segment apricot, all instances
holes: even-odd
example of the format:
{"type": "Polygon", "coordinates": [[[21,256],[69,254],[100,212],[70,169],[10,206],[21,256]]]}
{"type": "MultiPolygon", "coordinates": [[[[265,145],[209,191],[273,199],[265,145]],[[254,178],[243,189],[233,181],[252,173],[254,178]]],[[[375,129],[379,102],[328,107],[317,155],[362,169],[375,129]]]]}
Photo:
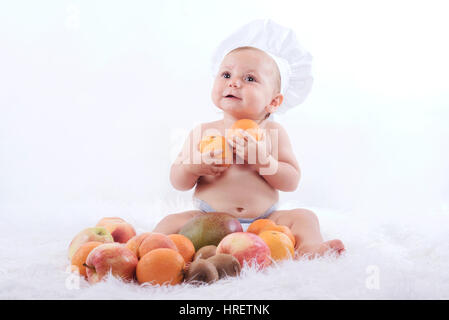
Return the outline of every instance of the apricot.
{"type": "Polygon", "coordinates": [[[284,225],[279,225],[271,226],[273,225],[268,225],[264,227],[261,230],[259,234],[264,231],[277,231],[281,232],[285,234],[289,237],[293,244],[294,247],[296,243],[295,238],[290,228],[284,225]]]}
{"type": "Polygon", "coordinates": [[[262,137],[262,133],[257,123],[254,121],[250,119],[241,119],[237,121],[236,121],[227,132],[227,139],[234,140],[234,137],[238,137],[243,139],[243,135],[239,132],[239,128],[245,131],[255,138],[253,139],[260,140],[262,137]]]}
{"type": "Polygon", "coordinates": [[[221,154],[216,155],[215,158],[220,159],[222,163],[218,164],[220,166],[224,166],[229,167],[232,162],[233,153],[230,147],[227,143],[225,138],[220,135],[208,135],[203,137],[199,145],[199,149],[200,153],[204,153],[214,151],[214,152],[218,151],[222,151],[221,154]],[[228,162],[230,163],[224,163],[228,162]]]}
{"type": "Polygon", "coordinates": [[[147,253],[155,249],[162,248],[167,248],[172,249],[178,253],[178,249],[172,239],[170,239],[166,234],[152,232],[144,238],[140,245],[138,249],[138,258],[142,257],[147,253]]]}
{"type": "Polygon", "coordinates": [[[287,259],[290,259],[294,257],[294,248],[293,244],[290,239],[287,235],[283,233],[278,231],[268,230],[269,231],[264,231],[259,234],[259,237],[267,244],[270,249],[271,257],[276,261],[287,259]]]}
{"type": "Polygon", "coordinates": [[[140,234],[133,237],[127,241],[126,246],[129,250],[130,250],[139,258],[138,250],[142,242],[145,238],[151,234],[151,232],[146,232],[141,234],[140,234]]]}
{"type": "Polygon", "coordinates": [[[190,240],[190,239],[183,235],[179,234],[171,234],[167,236],[175,243],[175,244],[178,250],[178,251],[183,257],[186,263],[186,264],[191,262],[195,253],[195,248],[193,244],[190,240]]]}
{"type": "Polygon", "coordinates": [[[268,226],[276,226],[276,223],[273,221],[269,219],[258,219],[254,221],[248,226],[247,232],[250,232],[256,234],[256,235],[260,233],[262,229],[268,226]]]}

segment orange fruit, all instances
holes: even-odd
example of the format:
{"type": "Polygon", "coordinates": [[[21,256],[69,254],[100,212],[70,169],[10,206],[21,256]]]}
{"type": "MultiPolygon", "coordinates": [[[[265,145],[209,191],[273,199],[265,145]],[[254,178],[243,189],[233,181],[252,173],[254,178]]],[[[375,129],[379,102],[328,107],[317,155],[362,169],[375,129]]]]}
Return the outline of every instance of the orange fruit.
{"type": "Polygon", "coordinates": [[[294,246],[292,242],[289,237],[285,234],[278,231],[269,230],[267,231],[262,231],[258,236],[267,244],[270,249],[271,257],[276,261],[287,259],[290,259],[294,257],[294,246]]]}
{"type": "Polygon", "coordinates": [[[199,149],[200,153],[204,153],[213,151],[217,151],[221,150],[223,152],[214,157],[223,161],[219,166],[230,166],[230,163],[225,163],[226,159],[231,159],[227,162],[231,162],[233,153],[226,141],[224,137],[220,135],[207,135],[203,137],[199,144],[199,149]]]}
{"type": "Polygon", "coordinates": [[[247,132],[257,140],[261,140],[261,132],[257,123],[254,121],[250,119],[240,119],[234,123],[228,131],[227,138],[233,140],[236,135],[240,138],[244,138],[243,137],[239,132],[238,130],[241,129],[247,132]]]}
{"type": "Polygon", "coordinates": [[[153,232],[146,236],[145,236],[140,245],[138,249],[138,258],[142,257],[147,253],[155,249],[162,248],[169,248],[178,251],[178,250],[175,243],[166,235],[161,233],[160,233],[153,232]]]}
{"type": "Polygon", "coordinates": [[[275,222],[269,219],[257,219],[250,224],[247,230],[247,232],[250,232],[256,234],[256,235],[260,233],[263,228],[267,226],[276,226],[275,222]]]}
{"type": "Polygon", "coordinates": [[[183,256],[184,259],[186,264],[192,261],[193,257],[195,253],[195,248],[191,240],[185,236],[181,234],[171,234],[167,236],[175,243],[179,253],[183,256]]]}
{"type": "Polygon", "coordinates": [[[287,235],[290,239],[293,244],[294,247],[296,243],[295,238],[289,227],[288,227],[284,225],[277,225],[277,224],[273,226],[272,225],[268,225],[262,228],[260,232],[271,230],[272,231],[278,231],[283,233],[287,235]]]}
{"type": "Polygon", "coordinates": [[[166,248],[159,248],[151,251],[144,255],[139,261],[136,268],[136,273],[137,281],[141,284],[146,282],[150,282],[153,284],[157,284],[162,285],[167,282],[171,285],[180,284],[183,280],[185,263],[184,259],[180,253],[172,249],[166,248]]]}
{"type": "Polygon", "coordinates": [[[71,259],[72,271],[78,271],[80,275],[87,276],[86,271],[86,269],[84,265],[86,262],[87,257],[92,250],[98,246],[104,244],[103,242],[94,241],[90,241],[85,243],[79,247],[71,259]]]}

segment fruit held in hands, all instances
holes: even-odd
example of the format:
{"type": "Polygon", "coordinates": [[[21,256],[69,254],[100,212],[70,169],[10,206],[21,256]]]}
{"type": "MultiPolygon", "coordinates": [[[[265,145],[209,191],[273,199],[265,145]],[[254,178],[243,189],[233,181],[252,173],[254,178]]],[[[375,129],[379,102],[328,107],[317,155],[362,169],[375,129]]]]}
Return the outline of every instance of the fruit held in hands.
{"type": "Polygon", "coordinates": [[[294,256],[294,248],[293,244],[290,239],[287,235],[283,233],[278,231],[268,230],[269,231],[264,231],[259,234],[259,237],[267,244],[270,249],[270,253],[272,258],[277,261],[288,259],[292,259],[294,256]]]}
{"type": "Polygon", "coordinates": [[[200,258],[203,259],[207,259],[215,255],[217,247],[214,245],[208,245],[201,248],[196,252],[193,260],[196,260],[200,258]]]}
{"type": "Polygon", "coordinates": [[[185,236],[191,240],[196,250],[198,250],[207,245],[217,245],[228,234],[242,231],[242,227],[238,219],[228,213],[218,212],[210,212],[195,217],[188,221],[181,229],[178,233],[185,236]]]}
{"type": "Polygon", "coordinates": [[[115,276],[119,277],[126,281],[130,281],[133,279],[138,261],[137,257],[123,244],[117,243],[106,243],[108,244],[103,244],[93,249],[87,257],[85,265],[89,283],[96,283],[100,281],[110,272],[115,276]]]}
{"type": "Polygon", "coordinates": [[[233,255],[239,262],[243,268],[246,262],[251,267],[255,267],[258,269],[262,269],[271,264],[270,254],[270,250],[267,244],[258,236],[252,233],[246,232],[236,232],[228,235],[222,239],[217,248],[217,254],[224,253],[233,255]]]}
{"type": "Polygon", "coordinates": [[[250,134],[252,136],[257,140],[260,140],[262,137],[262,133],[257,123],[254,121],[250,119],[240,119],[233,124],[230,129],[227,130],[227,136],[226,134],[227,139],[232,140],[234,140],[234,137],[238,137],[242,139],[243,139],[243,135],[239,132],[239,129],[243,130],[250,134]]]}
{"type": "Polygon", "coordinates": [[[99,227],[105,227],[111,234],[115,242],[126,243],[130,239],[136,235],[136,233],[132,225],[128,223],[124,220],[120,218],[116,217],[105,217],[98,222],[96,226],[99,227]]]}
{"type": "Polygon", "coordinates": [[[199,149],[200,153],[208,153],[212,151],[216,152],[217,151],[222,151],[221,153],[214,156],[214,158],[221,159],[221,164],[217,164],[220,166],[225,166],[229,167],[231,165],[233,157],[233,153],[230,147],[223,136],[219,135],[207,135],[202,138],[199,144],[199,149]]]}
{"type": "Polygon", "coordinates": [[[154,284],[162,285],[166,283],[173,285],[181,283],[184,277],[184,270],[185,264],[184,259],[180,253],[172,249],[166,248],[159,248],[151,251],[144,255],[138,262],[136,270],[136,275],[137,279],[140,284],[147,282],[154,284]]]}
{"type": "Polygon", "coordinates": [[[210,262],[206,260],[202,259],[197,259],[191,263],[185,275],[185,282],[198,282],[211,283],[219,279],[219,274],[215,266],[210,262]]]}
{"type": "Polygon", "coordinates": [[[225,254],[221,253],[213,256],[207,259],[207,261],[213,264],[217,270],[220,279],[227,277],[231,277],[239,275],[241,270],[241,266],[239,262],[235,257],[230,254],[225,254]]]}
{"type": "Polygon", "coordinates": [[[90,241],[92,242],[87,242],[80,246],[73,256],[71,260],[72,271],[76,271],[81,275],[85,277],[87,277],[86,269],[84,265],[86,262],[87,257],[92,250],[102,244],[104,243],[96,241],[90,241]]]}
{"type": "Polygon", "coordinates": [[[94,241],[105,243],[109,243],[114,241],[112,236],[106,228],[102,227],[95,227],[91,228],[87,228],[78,233],[73,239],[69,245],[68,254],[69,259],[71,260],[73,256],[80,246],[87,242],[94,241]]]}
{"type": "Polygon", "coordinates": [[[190,239],[180,234],[171,234],[167,236],[175,243],[179,253],[183,256],[184,259],[186,264],[191,262],[195,253],[195,249],[193,244],[190,239]]]}

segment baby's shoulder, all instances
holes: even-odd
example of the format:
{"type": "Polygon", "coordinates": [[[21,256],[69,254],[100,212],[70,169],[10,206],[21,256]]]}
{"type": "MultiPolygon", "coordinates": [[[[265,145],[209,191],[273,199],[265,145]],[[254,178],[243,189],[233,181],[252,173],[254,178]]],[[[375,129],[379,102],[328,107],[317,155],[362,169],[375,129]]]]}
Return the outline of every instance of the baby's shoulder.
{"type": "Polygon", "coordinates": [[[266,133],[271,133],[268,131],[273,130],[274,130],[281,133],[286,134],[286,130],[279,122],[271,121],[267,121],[265,125],[265,129],[269,132],[266,133]]]}
{"type": "Polygon", "coordinates": [[[281,124],[279,122],[273,121],[266,121],[265,123],[265,127],[268,129],[283,128],[281,124]]]}
{"type": "Polygon", "coordinates": [[[224,135],[223,129],[221,126],[221,122],[219,121],[212,121],[210,122],[198,123],[191,129],[190,136],[195,137],[203,137],[206,135],[214,135],[219,134],[224,135]]]}

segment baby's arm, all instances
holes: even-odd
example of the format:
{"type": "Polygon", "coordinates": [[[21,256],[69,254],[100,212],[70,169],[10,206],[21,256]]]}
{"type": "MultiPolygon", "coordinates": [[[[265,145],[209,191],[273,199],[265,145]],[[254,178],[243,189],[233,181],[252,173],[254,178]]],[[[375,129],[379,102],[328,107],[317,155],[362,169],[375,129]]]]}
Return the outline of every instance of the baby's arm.
{"type": "Polygon", "coordinates": [[[199,141],[195,141],[195,136],[197,140],[201,138],[201,125],[191,131],[185,142],[182,150],[178,155],[171,167],[170,174],[170,180],[174,188],[178,190],[185,191],[192,189],[196,184],[198,179],[202,176],[208,175],[213,176],[219,176],[228,168],[224,166],[221,166],[217,164],[220,160],[215,158],[216,154],[216,150],[209,153],[200,154],[198,148],[199,141]]]}
{"type": "Polygon", "coordinates": [[[192,173],[187,170],[187,166],[185,164],[192,160],[191,152],[192,148],[193,135],[194,129],[189,134],[189,135],[185,142],[181,151],[178,155],[171,167],[170,174],[170,181],[174,188],[178,190],[185,191],[192,189],[195,185],[199,177],[192,173]]]}
{"type": "Polygon", "coordinates": [[[269,163],[265,165],[255,164],[255,168],[261,175],[272,187],[281,191],[290,192],[295,191],[299,183],[300,177],[300,169],[295,156],[293,152],[289,137],[285,129],[280,124],[276,124],[277,134],[277,140],[275,134],[274,136],[270,135],[272,148],[271,149],[272,153],[269,157],[269,163]],[[277,149],[275,145],[275,144],[277,144],[277,149]]]}

